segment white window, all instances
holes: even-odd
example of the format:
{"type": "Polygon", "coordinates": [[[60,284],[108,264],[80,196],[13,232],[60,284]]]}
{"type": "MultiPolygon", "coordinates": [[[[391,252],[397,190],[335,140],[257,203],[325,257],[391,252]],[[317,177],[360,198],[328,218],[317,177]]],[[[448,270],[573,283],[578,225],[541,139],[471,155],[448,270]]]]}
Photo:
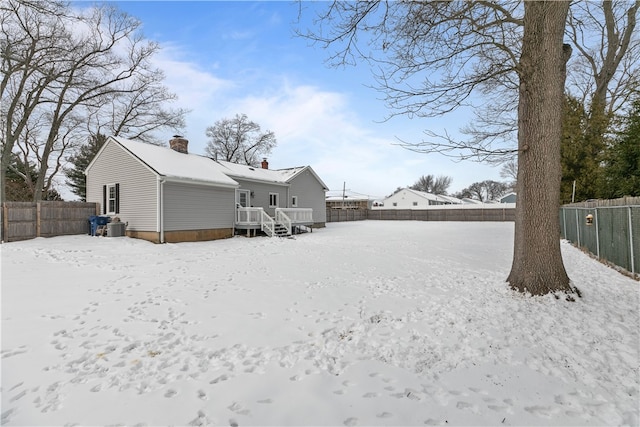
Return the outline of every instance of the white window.
{"type": "Polygon", "coordinates": [[[298,202],[296,201],[298,201],[298,197],[296,196],[292,196],[291,203],[291,207],[297,207],[298,202]]]}
{"type": "Polygon", "coordinates": [[[418,204],[418,202],[414,201],[413,204],[413,206],[417,206],[418,204]]]}
{"type": "Polygon", "coordinates": [[[104,210],[103,214],[113,215],[114,214],[119,214],[119,195],[119,184],[110,184],[103,186],[103,196],[104,210]]]}
{"type": "Polygon", "coordinates": [[[397,207],[397,202],[393,202],[393,206],[396,207],[397,207]]]}
{"type": "Polygon", "coordinates": [[[276,209],[279,205],[278,201],[279,197],[279,194],[277,193],[269,193],[269,207],[276,207],[276,209]]]}

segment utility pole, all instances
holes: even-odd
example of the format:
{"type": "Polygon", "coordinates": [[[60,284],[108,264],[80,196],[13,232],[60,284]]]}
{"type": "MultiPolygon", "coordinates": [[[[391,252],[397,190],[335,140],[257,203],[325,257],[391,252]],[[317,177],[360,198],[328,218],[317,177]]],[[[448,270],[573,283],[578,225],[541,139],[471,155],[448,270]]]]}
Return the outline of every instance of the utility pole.
{"type": "Polygon", "coordinates": [[[345,199],[346,185],[346,181],[344,181],[343,184],[342,204],[342,208],[344,211],[345,207],[345,199]]]}

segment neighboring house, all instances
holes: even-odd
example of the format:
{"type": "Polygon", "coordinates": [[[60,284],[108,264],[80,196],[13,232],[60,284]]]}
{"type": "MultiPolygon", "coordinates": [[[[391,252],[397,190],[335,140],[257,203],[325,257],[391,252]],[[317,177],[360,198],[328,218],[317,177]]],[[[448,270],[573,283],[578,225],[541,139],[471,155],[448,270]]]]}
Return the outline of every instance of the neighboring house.
{"type": "MultiPolygon", "coordinates": [[[[100,203],[102,214],[117,217],[127,224],[127,235],[159,243],[170,242],[209,240],[231,237],[236,230],[263,230],[269,235],[293,233],[296,227],[324,226],[326,219],[324,204],[324,193],[326,186],[310,167],[281,170],[270,170],[217,161],[200,155],[188,154],[188,140],[177,136],[170,141],[171,149],[110,136],[85,171],[87,182],[87,201],[100,203]]],[[[268,167],[265,159],[263,167],[268,167]]]]}
{"type": "Polygon", "coordinates": [[[517,199],[516,193],[512,192],[512,193],[507,194],[499,199],[499,202],[502,203],[516,203],[516,199],[517,199]]]}
{"type": "Polygon", "coordinates": [[[434,206],[449,205],[454,205],[462,204],[462,201],[453,197],[433,194],[415,190],[409,188],[405,188],[386,198],[382,202],[382,206],[377,207],[383,209],[426,209],[434,206]]]}
{"type": "Polygon", "coordinates": [[[326,208],[331,209],[363,209],[361,210],[371,209],[377,198],[355,192],[344,190],[336,190],[334,191],[329,191],[326,196],[326,208]]]}

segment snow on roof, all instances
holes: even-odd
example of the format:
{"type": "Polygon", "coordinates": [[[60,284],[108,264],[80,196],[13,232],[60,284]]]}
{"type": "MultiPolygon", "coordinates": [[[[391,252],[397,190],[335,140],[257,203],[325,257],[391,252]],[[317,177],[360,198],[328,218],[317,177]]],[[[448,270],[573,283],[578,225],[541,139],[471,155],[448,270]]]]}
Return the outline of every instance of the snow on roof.
{"type": "Polygon", "coordinates": [[[461,200],[450,196],[438,195],[426,192],[415,190],[409,188],[405,188],[405,190],[425,199],[439,202],[457,204],[462,204],[461,200]]]}
{"type": "Polygon", "coordinates": [[[323,187],[328,188],[309,166],[297,167],[277,170],[238,164],[225,161],[217,161],[201,155],[180,153],[167,147],[153,145],[130,140],[118,137],[110,137],[116,142],[131,153],[161,176],[214,183],[222,185],[239,186],[233,177],[281,184],[286,185],[297,175],[305,170],[310,170],[323,187]]]}
{"type": "Polygon", "coordinates": [[[304,167],[300,167],[280,170],[266,169],[259,167],[255,167],[224,161],[219,161],[217,162],[221,167],[223,172],[228,175],[239,178],[251,179],[255,180],[286,184],[294,175],[306,168],[304,167]]]}
{"type": "Polygon", "coordinates": [[[355,200],[364,201],[377,200],[380,198],[347,190],[332,190],[327,192],[326,199],[328,201],[342,201],[343,199],[348,200],[355,200]]]}
{"type": "Polygon", "coordinates": [[[231,177],[286,184],[291,182],[292,179],[303,171],[308,170],[312,173],[321,185],[326,189],[327,187],[317,174],[313,170],[310,166],[304,166],[282,169],[267,169],[260,167],[255,167],[224,161],[218,161],[224,172],[231,177]]]}
{"type": "Polygon", "coordinates": [[[152,169],[161,176],[204,182],[214,183],[226,186],[238,186],[237,182],[225,174],[221,169],[220,165],[211,159],[200,155],[180,153],[167,147],[158,146],[117,137],[110,137],[116,142],[152,169]]]}

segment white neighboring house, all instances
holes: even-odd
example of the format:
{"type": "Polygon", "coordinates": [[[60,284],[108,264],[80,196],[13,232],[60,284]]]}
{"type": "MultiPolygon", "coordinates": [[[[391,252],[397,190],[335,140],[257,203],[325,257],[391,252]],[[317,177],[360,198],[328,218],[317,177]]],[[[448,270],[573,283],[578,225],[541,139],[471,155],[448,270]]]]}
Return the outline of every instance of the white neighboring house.
{"type": "Polygon", "coordinates": [[[462,200],[449,196],[439,195],[415,190],[408,188],[404,188],[383,200],[383,206],[375,207],[374,205],[374,209],[427,209],[437,207],[441,207],[444,205],[461,205],[463,204],[462,200]]]}

